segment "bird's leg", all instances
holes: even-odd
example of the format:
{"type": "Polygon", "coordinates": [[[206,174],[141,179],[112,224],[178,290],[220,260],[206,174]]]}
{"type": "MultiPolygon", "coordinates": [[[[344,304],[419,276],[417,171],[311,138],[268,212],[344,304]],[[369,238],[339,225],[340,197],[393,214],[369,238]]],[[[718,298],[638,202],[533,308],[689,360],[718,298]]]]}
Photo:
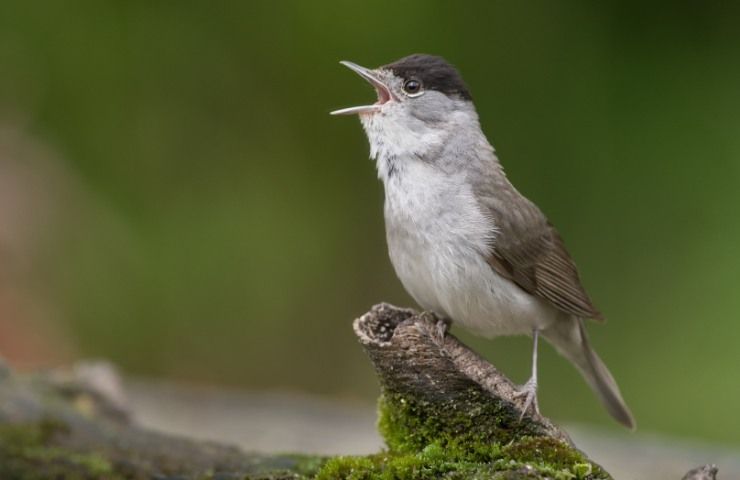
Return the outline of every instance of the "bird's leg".
{"type": "Polygon", "coordinates": [[[522,413],[521,412],[520,421],[528,410],[532,408],[535,413],[539,414],[539,409],[537,399],[537,363],[539,330],[535,328],[533,331],[533,343],[532,366],[532,373],[530,378],[524,385],[523,384],[515,395],[517,397],[525,397],[525,400],[522,413]]]}

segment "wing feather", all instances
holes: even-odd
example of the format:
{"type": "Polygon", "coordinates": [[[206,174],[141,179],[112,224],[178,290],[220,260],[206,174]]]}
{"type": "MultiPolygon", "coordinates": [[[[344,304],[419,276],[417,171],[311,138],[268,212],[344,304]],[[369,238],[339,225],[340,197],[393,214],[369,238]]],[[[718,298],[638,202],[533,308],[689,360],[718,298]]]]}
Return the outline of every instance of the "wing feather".
{"type": "Polygon", "coordinates": [[[578,317],[602,320],[603,316],[595,306],[582,285],[577,268],[567,251],[560,235],[536,206],[520,194],[505,178],[481,193],[482,204],[489,212],[496,226],[494,245],[487,260],[493,269],[502,276],[510,279],[525,291],[548,301],[561,311],[578,317]]]}

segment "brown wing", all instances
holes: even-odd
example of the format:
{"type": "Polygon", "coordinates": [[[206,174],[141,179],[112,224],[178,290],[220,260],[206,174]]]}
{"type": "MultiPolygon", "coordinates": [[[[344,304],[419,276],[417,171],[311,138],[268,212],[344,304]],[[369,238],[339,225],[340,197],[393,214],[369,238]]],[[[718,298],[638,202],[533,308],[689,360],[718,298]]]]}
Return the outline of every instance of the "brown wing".
{"type": "Polygon", "coordinates": [[[501,275],[510,279],[526,291],[549,301],[561,311],[583,318],[603,319],[602,315],[594,305],[582,285],[576,266],[567,251],[559,234],[536,206],[520,194],[507,181],[496,186],[495,194],[490,190],[486,192],[493,195],[483,196],[483,203],[489,210],[497,228],[493,248],[487,262],[501,275]]]}

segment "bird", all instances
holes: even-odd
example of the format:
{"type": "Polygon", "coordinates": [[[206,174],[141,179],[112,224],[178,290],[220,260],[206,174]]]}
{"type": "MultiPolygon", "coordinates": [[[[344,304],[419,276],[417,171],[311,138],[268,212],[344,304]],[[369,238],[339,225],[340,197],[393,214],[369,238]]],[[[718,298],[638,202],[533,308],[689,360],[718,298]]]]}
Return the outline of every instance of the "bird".
{"type": "Polygon", "coordinates": [[[452,322],[484,337],[531,335],[533,339],[532,369],[530,379],[516,392],[524,401],[524,412],[532,409],[539,414],[537,362],[538,340],[540,335],[574,365],[614,419],[632,430],[636,422],[609,370],[591,346],[584,321],[605,319],[583,287],[576,267],[558,231],[537,206],[518,191],[508,179],[494,149],[482,131],[471,93],[457,69],[439,55],[413,54],[372,70],[348,61],[340,62],[375,87],[378,100],[372,104],[334,110],[332,115],[358,115],[369,142],[371,159],[375,161],[378,176],[384,187],[384,211],[387,246],[391,263],[404,288],[423,309],[432,313],[447,326],[452,322]]]}

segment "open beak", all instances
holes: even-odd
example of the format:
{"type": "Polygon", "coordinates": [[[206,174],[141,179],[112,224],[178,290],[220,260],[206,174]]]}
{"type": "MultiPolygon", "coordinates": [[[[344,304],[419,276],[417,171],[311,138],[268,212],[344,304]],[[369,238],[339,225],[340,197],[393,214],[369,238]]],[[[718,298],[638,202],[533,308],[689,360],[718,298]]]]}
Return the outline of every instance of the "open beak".
{"type": "Polygon", "coordinates": [[[331,115],[346,115],[366,113],[370,113],[378,111],[382,105],[396,98],[391,91],[383,82],[378,79],[377,74],[373,71],[349,61],[341,61],[340,64],[344,65],[355,72],[371,84],[375,89],[377,93],[378,99],[376,103],[372,105],[359,106],[346,108],[330,112],[331,115]]]}

